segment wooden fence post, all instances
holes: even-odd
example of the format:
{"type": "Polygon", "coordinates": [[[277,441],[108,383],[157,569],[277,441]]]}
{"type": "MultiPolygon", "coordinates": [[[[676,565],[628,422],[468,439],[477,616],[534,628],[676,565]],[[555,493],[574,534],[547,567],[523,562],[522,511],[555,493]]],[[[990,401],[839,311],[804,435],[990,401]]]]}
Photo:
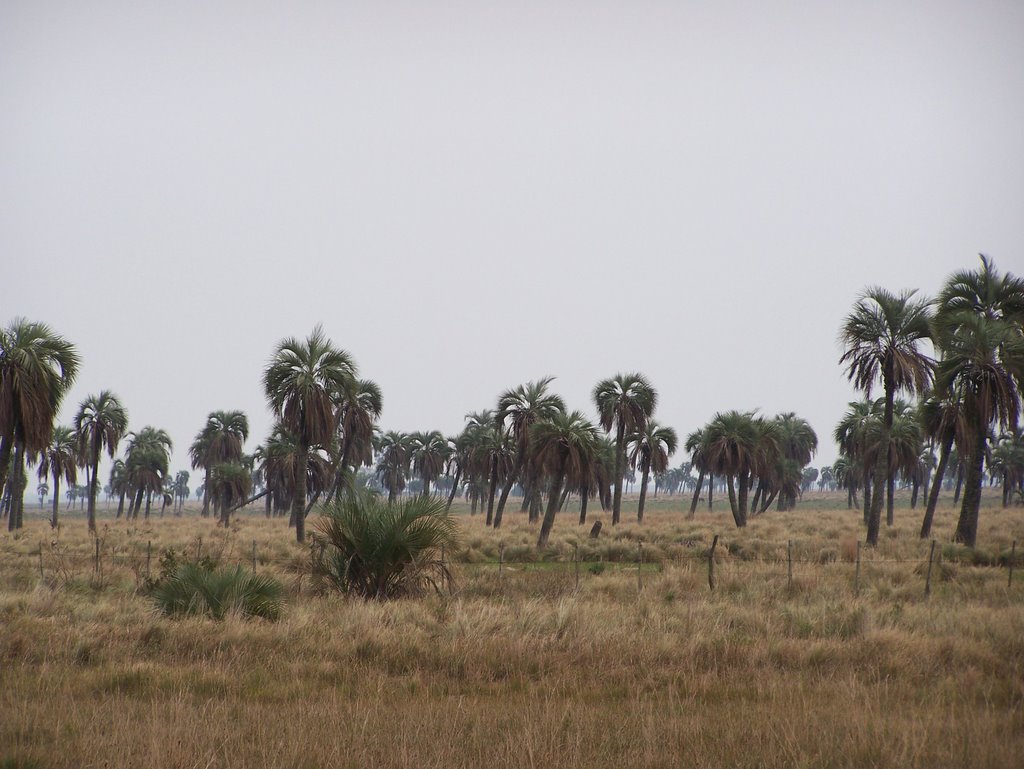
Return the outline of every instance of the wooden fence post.
{"type": "Polygon", "coordinates": [[[859,583],[861,567],[861,551],[862,543],[857,540],[856,547],[856,555],[855,586],[855,595],[859,595],[859,583]]]}
{"type": "Polygon", "coordinates": [[[926,597],[930,595],[931,589],[930,584],[932,571],[933,559],[936,543],[937,542],[933,539],[931,543],[929,554],[928,565],[926,576],[925,595],[926,597]]]}
{"type": "Polygon", "coordinates": [[[197,543],[197,551],[196,560],[199,561],[201,557],[202,539],[203,538],[199,537],[197,543]]]}
{"type": "Polygon", "coordinates": [[[708,581],[710,590],[714,592],[716,585],[716,579],[714,567],[714,558],[715,552],[719,539],[719,535],[715,534],[708,556],[708,581]]]}

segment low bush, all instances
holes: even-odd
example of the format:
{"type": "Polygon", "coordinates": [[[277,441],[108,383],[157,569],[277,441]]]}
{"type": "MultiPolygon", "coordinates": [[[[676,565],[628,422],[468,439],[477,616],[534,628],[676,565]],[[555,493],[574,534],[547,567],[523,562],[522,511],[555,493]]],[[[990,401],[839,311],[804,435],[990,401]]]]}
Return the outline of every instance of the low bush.
{"type": "Polygon", "coordinates": [[[283,589],[280,583],[270,576],[254,574],[240,567],[217,569],[211,569],[202,564],[186,563],[180,565],[166,577],[157,582],[150,591],[150,596],[160,611],[168,616],[196,615],[207,616],[219,621],[232,612],[244,617],[258,617],[276,621],[280,615],[283,589]]]}

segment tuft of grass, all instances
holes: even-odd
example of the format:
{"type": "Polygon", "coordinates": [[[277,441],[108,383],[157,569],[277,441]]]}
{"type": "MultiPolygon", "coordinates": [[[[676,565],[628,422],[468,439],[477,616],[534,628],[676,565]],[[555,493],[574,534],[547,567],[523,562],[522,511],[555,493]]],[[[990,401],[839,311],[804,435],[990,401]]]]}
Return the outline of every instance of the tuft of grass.
{"type": "Polygon", "coordinates": [[[197,615],[221,620],[230,613],[246,617],[257,617],[273,620],[279,619],[282,603],[282,585],[271,576],[253,574],[240,567],[211,570],[197,564],[183,564],[176,569],[173,574],[156,585],[149,594],[161,613],[170,616],[197,615]]]}

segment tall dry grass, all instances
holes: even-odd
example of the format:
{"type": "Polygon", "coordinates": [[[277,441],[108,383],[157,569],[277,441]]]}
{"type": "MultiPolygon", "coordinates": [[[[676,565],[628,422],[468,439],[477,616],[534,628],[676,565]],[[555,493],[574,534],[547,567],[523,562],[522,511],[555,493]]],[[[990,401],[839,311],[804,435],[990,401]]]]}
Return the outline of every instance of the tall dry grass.
{"type": "MultiPolygon", "coordinates": [[[[877,552],[864,552],[859,595],[852,589],[859,514],[808,504],[787,515],[770,513],[739,534],[728,528],[728,513],[701,511],[693,522],[663,500],[643,527],[628,523],[594,543],[574,525],[573,513],[560,515],[549,554],[533,553],[535,530],[514,515],[506,531],[486,532],[480,518],[461,518],[462,545],[447,557],[456,562],[458,593],[384,604],[310,595],[305,552],[292,543],[283,521],[241,516],[226,531],[195,517],[135,525],[101,520],[104,558],[96,575],[84,522],[69,520],[57,535],[33,519],[20,536],[0,536],[0,766],[79,767],[633,766],[784,767],[1019,766],[1024,750],[1024,576],[1009,589],[1003,566],[977,567],[953,549],[934,567],[931,597],[923,596],[925,544],[917,539],[918,514],[903,509],[877,552]],[[259,571],[280,577],[291,591],[281,621],[170,619],[158,615],[140,591],[146,542],[162,548],[195,549],[228,563],[249,561],[256,540],[259,571]],[[709,592],[704,554],[713,533],[721,533],[718,590],[709,592]],[[788,583],[786,541],[794,542],[793,583],[788,583]],[[638,576],[634,555],[640,539],[648,565],[638,576]],[[577,545],[583,559],[578,591],[572,559],[577,545]],[[39,577],[38,550],[42,541],[44,573],[39,577]]],[[[996,563],[1015,537],[1024,542],[1024,511],[985,508],[979,538],[985,562],[996,563]]],[[[941,508],[935,537],[947,541],[956,521],[950,508],[941,508]]]]}

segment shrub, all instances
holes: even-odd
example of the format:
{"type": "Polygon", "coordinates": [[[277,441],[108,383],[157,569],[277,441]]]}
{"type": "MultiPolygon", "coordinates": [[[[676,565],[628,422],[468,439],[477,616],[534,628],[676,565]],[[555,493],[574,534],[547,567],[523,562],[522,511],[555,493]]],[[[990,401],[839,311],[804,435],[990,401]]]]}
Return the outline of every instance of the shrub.
{"type": "Polygon", "coordinates": [[[455,519],[446,511],[444,499],[416,497],[391,503],[368,491],[360,490],[334,501],[314,524],[313,571],[314,579],[341,591],[367,599],[388,599],[418,594],[431,587],[439,592],[452,589],[452,575],[442,556],[445,547],[451,552],[457,544],[455,519]]]}
{"type": "Polygon", "coordinates": [[[152,588],[150,596],[162,613],[170,616],[199,615],[221,620],[230,612],[246,617],[259,617],[275,621],[280,615],[283,589],[278,581],[269,576],[252,574],[241,567],[218,569],[210,569],[200,564],[186,563],[177,567],[175,571],[152,588]]]}

